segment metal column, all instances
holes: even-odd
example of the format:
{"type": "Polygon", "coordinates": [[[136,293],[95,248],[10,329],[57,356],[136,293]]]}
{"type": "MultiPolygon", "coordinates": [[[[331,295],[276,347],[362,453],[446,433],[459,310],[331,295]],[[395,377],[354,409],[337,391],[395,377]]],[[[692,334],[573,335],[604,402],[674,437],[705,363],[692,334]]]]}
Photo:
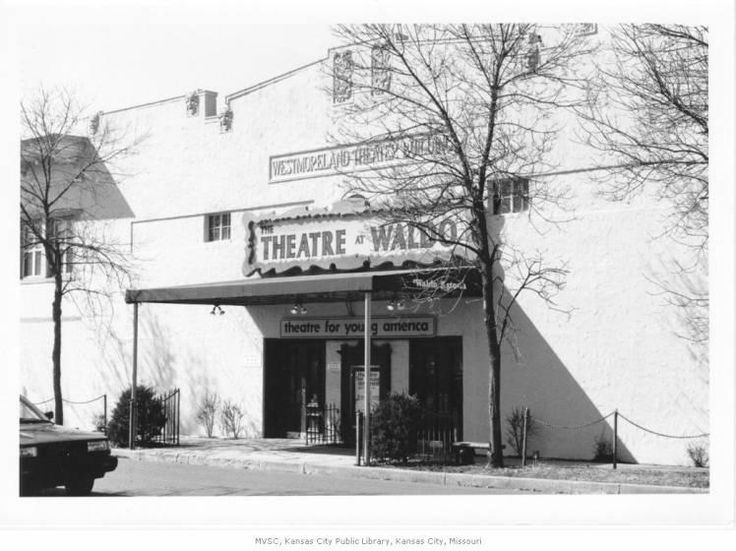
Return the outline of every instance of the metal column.
{"type": "Polygon", "coordinates": [[[365,409],[364,422],[364,448],[365,458],[364,465],[370,466],[370,384],[371,362],[371,305],[372,293],[366,291],[364,301],[364,382],[365,386],[364,393],[364,405],[365,409]]]}
{"type": "Polygon", "coordinates": [[[137,367],[138,343],[138,311],[139,303],[133,303],[134,309],[133,336],[132,378],[132,383],[130,397],[129,422],[129,448],[133,450],[135,446],[136,424],[136,407],[137,367]]]}

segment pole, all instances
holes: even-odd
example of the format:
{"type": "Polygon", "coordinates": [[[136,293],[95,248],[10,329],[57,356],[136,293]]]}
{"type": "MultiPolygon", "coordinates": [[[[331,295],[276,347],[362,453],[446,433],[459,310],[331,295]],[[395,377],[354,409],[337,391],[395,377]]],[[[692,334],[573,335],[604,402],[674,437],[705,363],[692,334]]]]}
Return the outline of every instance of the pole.
{"type": "Polygon", "coordinates": [[[364,447],[365,459],[364,463],[367,467],[370,463],[370,388],[371,354],[371,300],[372,296],[371,292],[366,292],[364,299],[364,381],[365,385],[364,394],[364,405],[365,409],[364,416],[364,436],[365,442],[364,447]]]}
{"type": "Polygon", "coordinates": [[[137,373],[138,331],[138,309],[139,305],[136,301],[134,304],[133,339],[132,377],[132,383],[130,396],[129,429],[129,448],[133,450],[135,446],[136,422],[136,413],[135,409],[136,399],[137,373]]]}
{"type": "Polygon", "coordinates": [[[522,452],[521,463],[522,467],[526,467],[527,449],[528,421],[529,419],[529,409],[525,407],[524,409],[523,420],[522,445],[522,452]]]}
{"type": "Polygon", "coordinates": [[[180,443],[180,388],[177,388],[176,403],[176,445],[178,446],[180,443]]]}
{"type": "Polygon", "coordinates": [[[618,415],[618,410],[615,408],[614,415],[613,440],[612,445],[612,450],[613,460],[612,458],[613,465],[613,469],[617,469],[617,437],[618,415]]]}
{"type": "Polygon", "coordinates": [[[361,462],[361,442],[360,433],[361,415],[359,409],[356,413],[355,427],[356,435],[355,433],[356,456],[356,466],[360,466],[361,462]]]}
{"type": "Polygon", "coordinates": [[[103,415],[104,431],[106,435],[107,433],[107,394],[103,394],[103,415]]]}

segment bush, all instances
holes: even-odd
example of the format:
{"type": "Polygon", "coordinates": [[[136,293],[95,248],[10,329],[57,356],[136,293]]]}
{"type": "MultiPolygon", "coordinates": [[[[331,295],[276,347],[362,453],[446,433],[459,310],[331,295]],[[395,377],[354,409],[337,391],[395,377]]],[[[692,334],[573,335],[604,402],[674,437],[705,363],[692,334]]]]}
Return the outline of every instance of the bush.
{"type": "Polygon", "coordinates": [[[92,422],[95,430],[105,433],[107,430],[107,426],[105,420],[105,416],[102,414],[98,414],[94,416],[92,422]]]}
{"type": "MultiPolygon", "coordinates": [[[[144,446],[151,445],[156,437],[160,434],[166,420],[163,402],[157,397],[153,388],[141,385],[136,388],[136,404],[137,420],[136,445],[144,446]]],[[[128,446],[131,389],[126,389],[120,396],[112,412],[107,428],[107,436],[115,444],[119,446],[128,446]]]]}
{"type": "Polygon", "coordinates": [[[613,449],[609,438],[605,438],[602,433],[596,438],[595,443],[593,461],[600,462],[613,462],[613,449]]]}
{"type": "MultiPolygon", "coordinates": [[[[516,451],[516,456],[521,457],[523,452],[523,440],[524,410],[520,407],[515,407],[512,411],[506,418],[507,423],[506,436],[506,442],[516,451]]],[[[531,437],[538,433],[538,426],[532,422],[532,416],[529,412],[527,431],[527,446],[528,448],[531,437]]]]}
{"type": "Polygon", "coordinates": [[[225,433],[234,439],[238,439],[242,430],[242,422],[245,415],[239,406],[227,400],[223,405],[221,410],[220,417],[221,427],[225,433]]]}
{"type": "Polygon", "coordinates": [[[217,416],[217,412],[219,408],[220,400],[219,396],[215,393],[206,392],[200,403],[196,418],[204,428],[208,438],[212,438],[214,430],[215,421],[217,416]]]}
{"type": "Polygon", "coordinates": [[[406,462],[409,456],[416,452],[417,446],[417,433],[421,425],[421,410],[419,402],[416,397],[403,394],[392,394],[380,402],[371,415],[371,439],[372,455],[377,459],[406,462]]]}
{"type": "Polygon", "coordinates": [[[709,467],[709,457],[708,442],[699,442],[697,443],[690,443],[687,448],[687,452],[689,457],[692,462],[694,467],[704,468],[709,467]]]}

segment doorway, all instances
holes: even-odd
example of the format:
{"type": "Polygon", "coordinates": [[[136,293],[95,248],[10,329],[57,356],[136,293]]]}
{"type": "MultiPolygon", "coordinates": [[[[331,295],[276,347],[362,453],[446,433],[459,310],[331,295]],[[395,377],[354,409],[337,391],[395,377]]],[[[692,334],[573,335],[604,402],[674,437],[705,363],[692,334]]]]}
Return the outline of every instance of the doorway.
{"type": "Polygon", "coordinates": [[[440,337],[432,339],[415,339],[410,341],[409,393],[417,396],[428,415],[441,421],[445,420],[452,423],[457,432],[457,438],[462,439],[463,416],[462,337],[440,337]]]}
{"type": "Polygon", "coordinates": [[[264,353],[264,436],[268,438],[301,437],[306,431],[305,405],[315,397],[320,404],[324,404],[325,390],[325,342],[275,339],[266,339],[264,353]]]}
{"type": "MultiPolygon", "coordinates": [[[[342,438],[346,444],[351,445],[355,444],[356,386],[356,371],[363,369],[356,367],[364,365],[364,345],[362,341],[355,344],[343,344],[340,349],[341,361],[341,416],[342,438]]],[[[389,343],[379,345],[371,344],[371,365],[378,366],[379,380],[379,396],[381,400],[389,395],[391,387],[391,347],[389,343]]]]}

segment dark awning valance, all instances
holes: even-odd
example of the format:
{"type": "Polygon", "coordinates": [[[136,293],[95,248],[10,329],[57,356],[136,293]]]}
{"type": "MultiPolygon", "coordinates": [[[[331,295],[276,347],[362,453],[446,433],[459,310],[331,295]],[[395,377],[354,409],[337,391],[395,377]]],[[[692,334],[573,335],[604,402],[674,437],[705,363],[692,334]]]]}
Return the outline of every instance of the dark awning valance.
{"type": "Polygon", "coordinates": [[[286,277],[252,278],[241,281],[159,288],[127,290],[125,300],[129,303],[210,304],[231,305],[286,304],[296,302],[329,302],[361,299],[365,292],[374,292],[377,298],[388,297],[397,293],[415,291],[427,292],[434,285],[442,285],[441,292],[455,295],[459,293],[470,296],[479,296],[478,273],[471,269],[455,270],[455,276],[448,278],[448,270],[407,270],[290,276],[286,277]]]}

